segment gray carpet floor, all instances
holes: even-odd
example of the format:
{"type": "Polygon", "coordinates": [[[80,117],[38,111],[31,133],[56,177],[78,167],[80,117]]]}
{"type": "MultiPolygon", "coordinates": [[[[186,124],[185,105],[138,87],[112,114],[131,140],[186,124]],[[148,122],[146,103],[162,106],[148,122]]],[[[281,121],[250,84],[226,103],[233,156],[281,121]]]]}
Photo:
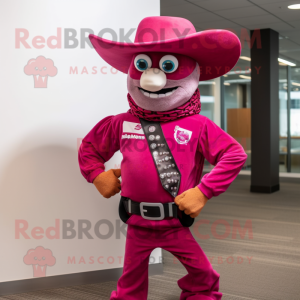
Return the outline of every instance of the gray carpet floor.
{"type": "MultiPolygon", "coordinates": [[[[300,300],[300,182],[281,182],[281,191],[271,194],[258,194],[249,192],[250,181],[246,177],[240,176],[231,186],[226,193],[209,201],[195,222],[205,219],[210,223],[192,227],[193,234],[211,261],[214,268],[220,275],[220,290],[223,294],[223,300],[251,300],[255,299],[276,300],[300,300]],[[239,233],[238,226],[234,226],[238,221],[242,230],[248,225],[248,229],[239,233]],[[227,225],[219,225],[214,229],[214,222],[222,222],[227,225]],[[207,239],[199,238],[199,234],[208,235],[207,239]],[[236,228],[236,238],[233,234],[236,228]],[[253,235],[249,234],[252,228],[253,235]]],[[[8,299],[14,300],[21,299],[91,299],[107,300],[112,290],[116,288],[116,281],[103,283],[63,288],[0,297],[1,300],[8,299]]],[[[175,264],[172,255],[164,251],[164,274],[150,277],[149,300],[179,300],[180,290],[175,282],[186,274],[186,270],[179,264],[175,264]]]]}

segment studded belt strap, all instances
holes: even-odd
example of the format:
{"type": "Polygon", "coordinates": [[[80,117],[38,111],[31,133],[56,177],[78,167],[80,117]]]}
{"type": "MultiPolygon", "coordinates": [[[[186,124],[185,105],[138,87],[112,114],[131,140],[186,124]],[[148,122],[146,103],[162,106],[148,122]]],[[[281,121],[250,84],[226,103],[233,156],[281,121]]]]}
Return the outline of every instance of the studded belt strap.
{"type": "Polygon", "coordinates": [[[177,194],[179,189],[181,176],[180,172],[178,168],[164,136],[161,126],[159,122],[152,122],[140,119],[141,124],[148,143],[149,147],[151,153],[162,185],[165,190],[175,198],[177,194]]]}

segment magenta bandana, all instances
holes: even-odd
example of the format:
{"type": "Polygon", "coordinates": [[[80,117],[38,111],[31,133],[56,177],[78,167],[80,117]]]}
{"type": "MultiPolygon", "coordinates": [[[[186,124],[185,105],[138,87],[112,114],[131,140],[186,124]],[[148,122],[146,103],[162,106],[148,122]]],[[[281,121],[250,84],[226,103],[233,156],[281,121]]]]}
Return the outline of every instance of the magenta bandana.
{"type": "Polygon", "coordinates": [[[151,121],[166,122],[174,120],[179,118],[188,116],[196,114],[199,114],[201,110],[200,94],[198,87],[191,98],[187,102],[180,106],[172,110],[168,111],[158,112],[146,110],[138,106],[134,101],[129,93],[127,96],[130,107],[131,108],[127,111],[136,117],[151,121]]]}

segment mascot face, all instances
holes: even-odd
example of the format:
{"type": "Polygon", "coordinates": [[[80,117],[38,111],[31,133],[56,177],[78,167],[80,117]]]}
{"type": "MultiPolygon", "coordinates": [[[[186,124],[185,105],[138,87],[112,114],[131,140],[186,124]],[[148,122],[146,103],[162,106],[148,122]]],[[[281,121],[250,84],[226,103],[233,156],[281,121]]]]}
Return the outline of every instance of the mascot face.
{"type": "Polygon", "coordinates": [[[192,96],[198,86],[200,71],[199,65],[192,59],[186,56],[177,54],[154,52],[148,52],[134,55],[128,73],[127,82],[128,92],[138,106],[144,109],[152,111],[166,111],[171,110],[187,102],[192,96]]]}

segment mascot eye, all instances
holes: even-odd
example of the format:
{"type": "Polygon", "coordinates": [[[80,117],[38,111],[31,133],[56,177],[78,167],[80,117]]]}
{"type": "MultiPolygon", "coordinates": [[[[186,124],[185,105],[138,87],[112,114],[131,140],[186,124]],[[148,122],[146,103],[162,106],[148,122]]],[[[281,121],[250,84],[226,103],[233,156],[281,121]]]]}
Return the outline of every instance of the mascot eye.
{"type": "Polygon", "coordinates": [[[172,55],[166,55],[161,58],[159,63],[160,69],[166,73],[171,73],[175,71],[178,67],[178,61],[176,57],[172,55]]]}
{"type": "Polygon", "coordinates": [[[152,62],[149,56],[148,56],[144,54],[140,54],[135,57],[134,64],[137,70],[141,71],[142,72],[146,70],[152,66],[152,62]]]}

